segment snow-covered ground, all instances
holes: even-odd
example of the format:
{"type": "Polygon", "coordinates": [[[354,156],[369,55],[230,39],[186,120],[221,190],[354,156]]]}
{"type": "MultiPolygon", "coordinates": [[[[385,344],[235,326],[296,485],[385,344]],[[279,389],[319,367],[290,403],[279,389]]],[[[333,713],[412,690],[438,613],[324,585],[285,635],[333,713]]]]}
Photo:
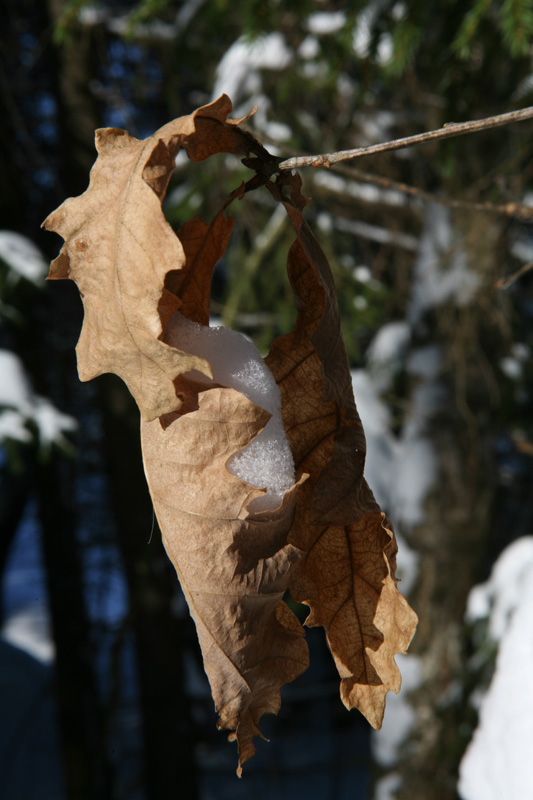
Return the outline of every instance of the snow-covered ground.
{"type": "Polygon", "coordinates": [[[474,588],[470,594],[467,616],[470,621],[488,619],[488,637],[499,643],[495,672],[490,686],[481,704],[478,727],[462,761],[460,768],[459,792],[463,800],[527,800],[533,797],[533,774],[531,768],[531,758],[533,754],[533,604],[533,536],[527,536],[517,540],[507,547],[494,566],[490,579],[486,583],[474,588]]]}

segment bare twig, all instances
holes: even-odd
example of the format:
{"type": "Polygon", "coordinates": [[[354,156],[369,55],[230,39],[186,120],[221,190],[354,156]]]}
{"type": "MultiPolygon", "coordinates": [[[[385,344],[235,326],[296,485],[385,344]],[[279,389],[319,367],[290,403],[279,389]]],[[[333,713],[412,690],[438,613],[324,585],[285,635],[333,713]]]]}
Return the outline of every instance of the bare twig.
{"type": "Polygon", "coordinates": [[[525,264],[518,270],[510,276],[499,279],[495,284],[495,288],[500,289],[507,289],[525,274],[533,269],[533,261],[525,264]]]}
{"type": "Polygon", "coordinates": [[[401,149],[429,141],[448,138],[506,125],[514,122],[518,122],[533,118],[533,107],[528,107],[523,109],[479,120],[474,120],[462,123],[447,123],[439,129],[387,142],[333,153],[311,156],[293,157],[280,162],[277,166],[277,170],[289,170],[308,166],[329,168],[333,164],[342,161],[383,152],[401,149]]]}
{"type": "Polygon", "coordinates": [[[526,455],[533,456],[533,442],[528,441],[524,439],[514,438],[514,443],[518,451],[526,455]]]}
{"type": "MultiPolygon", "coordinates": [[[[448,207],[490,213],[526,221],[533,221],[533,206],[527,205],[513,201],[500,204],[496,204],[489,202],[480,202],[464,199],[456,199],[442,193],[437,194],[426,190],[373,173],[358,169],[349,165],[339,163],[333,165],[332,172],[346,177],[358,182],[366,183],[399,192],[426,202],[434,202],[448,207]]],[[[262,140],[267,144],[280,147],[279,141],[264,135],[262,140]]],[[[296,156],[297,151],[283,145],[286,152],[293,154],[295,158],[301,156],[296,156]]]]}
{"type": "Polygon", "coordinates": [[[427,202],[433,202],[453,208],[491,213],[520,219],[524,221],[531,221],[533,217],[533,207],[515,202],[509,202],[502,204],[496,204],[489,202],[478,202],[462,199],[455,199],[443,194],[435,194],[413,186],[348,166],[340,165],[335,167],[334,172],[345,176],[354,180],[377,185],[383,188],[394,190],[427,202]]]}

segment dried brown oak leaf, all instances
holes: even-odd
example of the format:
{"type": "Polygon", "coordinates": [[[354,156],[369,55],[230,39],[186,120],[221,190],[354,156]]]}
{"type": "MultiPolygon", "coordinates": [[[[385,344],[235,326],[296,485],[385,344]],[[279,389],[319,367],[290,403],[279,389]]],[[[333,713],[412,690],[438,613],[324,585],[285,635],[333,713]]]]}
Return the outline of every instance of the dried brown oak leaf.
{"type": "Polygon", "coordinates": [[[354,400],[350,373],[342,336],[334,283],[327,260],[302,216],[303,201],[299,176],[282,177],[271,191],[284,204],[297,236],[288,256],[288,273],[299,310],[293,333],[276,339],[266,360],[281,390],[283,420],[297,469],[310,475],[297,494],[295,520],[288,539],[306,554],[292,576],[290,590],[294,599],[311,606],[306,625],[323,625],[341,678],[341,697],[347,708],[358,708],[375,728],[381,727],[387,691],[399,692],[401,680],[393,655],[406,652],[416,627],[417,617],[397,589],[395,575],[397,546],[392,528],[377,504],[363,476],[366,443],[354,400]]]}
{"type": "Polygon", "coordinates": [[[222,210],[210,225],[198,218],[184,224],[176,237],[164,219],[161,203],[180,143],[197,160],[222,150],[245,154],[262,150],[253,139],[225,120],[231,105],[225,98],[167,126],[143,143],[118,130],[98,131],[99,157],[92,171],[89,189],[81,197],[68,199],[44,224],[62,234],[66,241],[61,253],[51,267],[51,278],[74,278],[84,299],[85,321],[77,352],[80,375],[84,380],[110,370],[125,380],[143,413],[142,438],[145,470],[167,553],[175,566],[196,625],[221,728],[231,732],[239,747],[239,775],[244,762],[255,753],[253,741],[261,714],[278,712],[281,687],[308,668],[308,651],[300,624],[283,600],[291,574],[303,554],[287,541],[300,480],[286,495],[277,511],[248,514],[248,502],[264,493],[227,472],[226,461],[258,434],[271,416],[236,391],[213,384],[199,385],[186,374],[195,368],[210,376],[210,364],[164,343],[168,321],[177,308],[192,321],[208,324],[211,272],[226,248],[232,224],[222,210]]]}
{"type": "Polygon", "coordinates": [[[211,271],[225,250],[232,226],[223,209],[210,225],[197,218],[185,224],[175,236],[163,217],[161,204],[179,146],[195,161],[217,152],[253,153],[259,174],[248,186],[253,189],[267,180],[273,160],[257,141],[226,119],[231,105],[226,97],[168,125],[141,143],[121,130],[98,131],[99,154],[87,193],[64,203],[44,224],[65,237],[64,249],[51,267],[51,278],[73,277],[81,290],[86,315],[77,353],[82,380],[112,370],[124,379],[141,408],[145,469],[166,549],[177,570],[196,625],[221,727],[230,731],[239,744],[239,767],[256,752],[253,744],[261,715],[279,709],[281,687],[306,669],[308,656],[301,626],[281,598],[289,585],[294,598],[311,606],[308,624],[323,625],[341,677],[341,696],[348,708],[358,707],[376,728],[381,724],[386,691],[398,691],[400,680],[393,654],[407,650],[417,619],[395,586],[395,537],[363,478],[365,439],[353,398],[332,277],[326,259],[302,217],[303,200],[298,177],[283,175],[267,187],[285,207],[298,238],[289,252],[288,270],[299,310],[294,332],[275,341],[267,361],[281,389],[284,423],[300,478],[276,511],[250,514],[247,504],[263,492],[228,473],[225,464],[234,453],[248,444],[265,425],[269,415],[233,389],[191,381],[189,373],[193,368],[211,376],[210,364],[165,342],[166,323],[177,309],[193,321],[208,325],[211,271]]]}
{"type": "MultiPolygon", "coordinates": [[[[68,199],[45,220],[44,226],[65,238],[65,244],[50,269],[49,279],[71,278],[77,283],[84,305],[84,324],[77,347],[78,370],[81,380],[88,380],[107,372],[114,372],[124,380],[140,408],[143,419],[151,420],[180,407],[184,397],[175,389],[174,380],[183,372],[196,369],[210,376],[210,368],[206,361],[169,347],[162,338],[169,319],[180,306],[178,297],[164,285],[169,272],[183,269],[186,262],[184,246],[165,219],[160,206],[180,147],[184,147],[192,160],[201,160],[216,152],[233,152],[245,155],[258,144],[226,118],[232,107],[225,95],[213,104],[172,122],[141,142],[120,129],[101,129],[96,132],[97,160],[92,168],[89,187],[81,196],[68,199]]],[[[209,299],[209,288],[201,283],[205,265],[218,259],[225,248],[233,224],[221,214],[215,224],[218,235],[206,238],[203,220],[188,222],[187,241],[193,248],[200,240],[201,257],[189,260],[195,271],[180,279],[199,283],[204,308],[209,299]]]]}
{"type": "Polygon", "coordinates": [[[301,625],[282,599],[292,572],[302,553],[286,540],[294,514],[295,495],[300,485],[287,492],[279,510],[249,515],[246,509],[248,502],[264,493],[229,473],[225,465],[231,455],[248,444],[271,417],[233,389],[214,387],[199,393],[199,408],[189,413],[167,415],[163,425],[157,420],[142,424],[143,459],[152,497],[168,555],[174,564],[196,625],[206,671],[219,717],[218,727],[235,733],[239,749],[239,776],[243,763],[256,753],[252,738],[260,733],[258,722],[263,713],[277,713],[280,706],[280,688],[308,668],[308,654],[301,625]]]}

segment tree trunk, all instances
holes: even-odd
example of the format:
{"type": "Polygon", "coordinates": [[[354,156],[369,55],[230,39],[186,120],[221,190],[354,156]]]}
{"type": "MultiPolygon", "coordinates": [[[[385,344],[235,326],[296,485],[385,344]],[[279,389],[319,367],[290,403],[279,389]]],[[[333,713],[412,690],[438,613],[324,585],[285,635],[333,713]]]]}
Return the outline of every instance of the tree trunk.
{"type": "Polygon", "coordinates": [[[108,766],[106,761],[104,730],[97,684],[93,666],[89,634],[89,624],[85,606],[79,548],[76,539],[76,516],[74,508],[75,496],[71,465],[65,463],[64,457],[53,453],[46,463],[40,463],[37,468],[38,509],[42,538],[42,547],[55,651],[55,690],[68,800],[89,800],[111,798],[108,766]]]}
{"type": "Polygon", "coordinates": [[[418,630],[410,652],[421,659],[423,682],[408,698],[415,713],[413,732],[397,767],[402,779],[402,788],[396,794],[397,800],[456,800],[458,767],[470,737],[475,716],[468,697],[468,632],[463,621],[469,591],[474,584],[485,579],[491,532],[491,513],[496,483],[496,465],[492,445],[502,424],[498,376],[495,369],[506,348],[506,318],[493,289],[499,265],[498,251],[502,230],[494,220],[463,212],[452,223],[453,240],[447,263],[441,263],[440,270],[451,269],[456,255],[462,250],[466,258],[465,268],[477,279],[477,289],[468,301],[466,290],[449,302],[431,310],[419,327],[431,341],[440,344],[442,355],[439,379],[448,394],[440,412],[428,426],[427,434],[438,457],[438,478],[426,502],[424,522],[411,531],[409,542],[419,554],[418,581],[410,600],[420,617],[418,630]]]}
{"type": "Polygon", "coordinates": [[[144,761],[147,796],[150,800],[165,800],[173,796],[188,800],[196,800],[198,794],[194,750],[195,735],[185,685],[182,623],[172,614],[172,602],[176,581],[163,548],[157,527],[152,531],[155,522],[142,466],[138,412],[125,386],[113,377],[105,376],[101,381],[102,388],[105,444],[119,547],[121,551],[129,590],[130,612],[134,632],[144,737],[144,761]]]}

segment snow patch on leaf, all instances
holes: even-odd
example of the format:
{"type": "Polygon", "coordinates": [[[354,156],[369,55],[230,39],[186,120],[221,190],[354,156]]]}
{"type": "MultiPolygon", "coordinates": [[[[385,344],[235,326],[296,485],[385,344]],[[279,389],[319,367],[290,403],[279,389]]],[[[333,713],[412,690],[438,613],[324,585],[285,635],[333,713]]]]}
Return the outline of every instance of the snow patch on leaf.
{"type": "MultiPolygon", "coordinates": [[[[266,496],[253,500],[248,510],[255,511],[278,508],[283,496],[294,484],[294,463],[282,423],[280,390],[255,345],[242,334],[224,327],[210,327],[191,322],[178,312],[171,320],[166,331],[167,343],[205,359],[210,363],[213,375],[212,385],[216,383],[237,390],[254,403],[272,415],[266,425],[248,445],[228,459],[227,466],[230,472],[253,486],[266,489],[266,496]]],[[[197,372],[194,378],[207,384],[209,379],[197,372]]]]}

